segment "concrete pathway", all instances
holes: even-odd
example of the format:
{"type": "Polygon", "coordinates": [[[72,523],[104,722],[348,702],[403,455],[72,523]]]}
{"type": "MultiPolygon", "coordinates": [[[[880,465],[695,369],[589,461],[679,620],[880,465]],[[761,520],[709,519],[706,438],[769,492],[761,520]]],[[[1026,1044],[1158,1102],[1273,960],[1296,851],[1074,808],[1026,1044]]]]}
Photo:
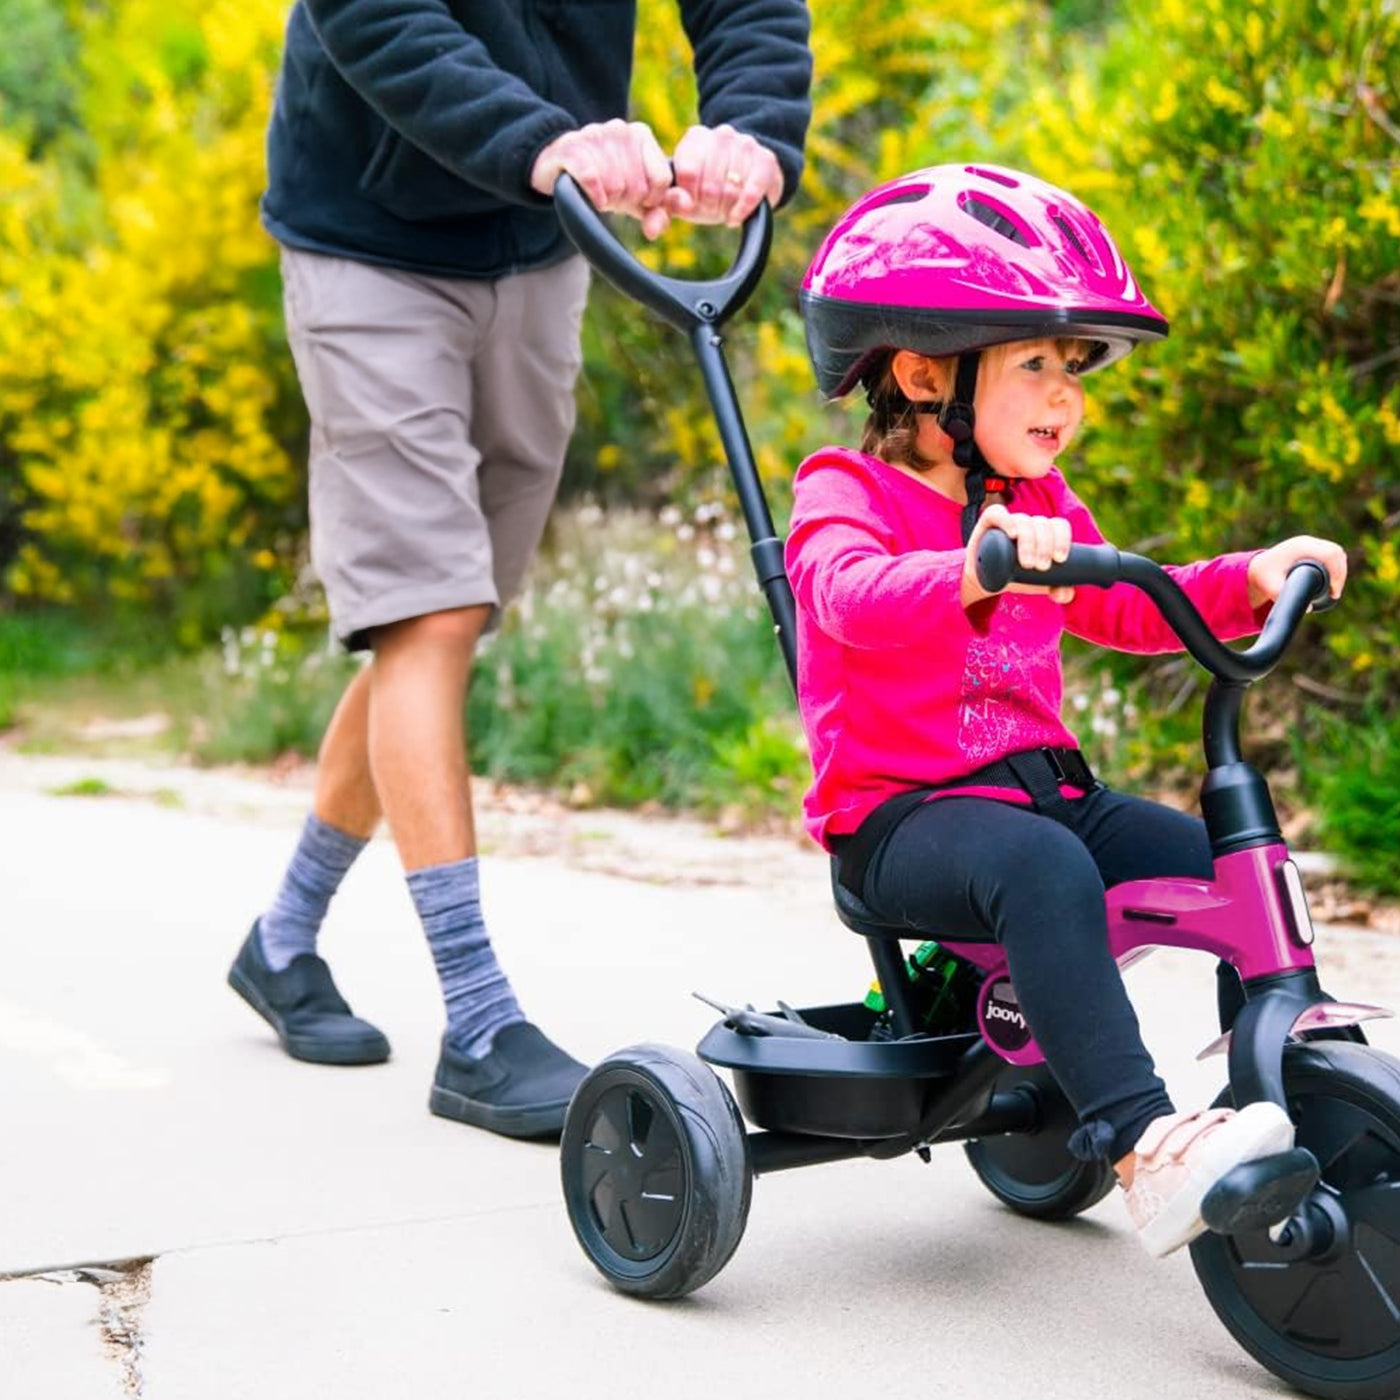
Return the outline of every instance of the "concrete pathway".
{"type": "MultiPolygon", "coordinates": [[[[374,842],[353,872],[327,926],[324,948],[351,1003],[390,1035],[395,1056],[386,1066],[346,1071],[295,1064],[223,982],[229,961],[286,860],[305,794],[189,780],[181,798],[49,796],[68,768],[0,765],[0,1392],[20,1400],[297,1400],[393,1396],[600,1400],[620,1392],[709,1400],[737,1388],[752,1394],[1127,1397],[1274,1396],[1281,1388],[1234,1345],[1204,1302],[1185,1254],[1155,1265],[1142,1256],[1113,1198],[1069,1226],[1038,1226],[1010,1215],[978,1183],[955,1146],[918,1160],[824,1166],[759,1180],[746,1237],[728,1267],[703,1291],[675,1305],[643,1305],[612,1292],[576,1247],[562,1206],[554,1148],[506,1141],[431,1117],[425,1107],[442,1017],[435,979],[388,842],[374,842]]],[[[815,1003],[859,997],[870,977],[863,947],[830,913],[822,858],[784,841],[729,843],[682,825],[592,816],[534,821],[528,842],[507,839],[508,820],[489,814],[485,897],[497,944],[529,1013],[582,1059],[650,1039],[691,1048],[713,1020],[691,989],[734,1001],[815,1003]]],[[[1211,966],[1199,957],[1161,953],[1128,975],[1149,1039],[1180,1102],[1204,1101],[1217,1090],[1222,1068],[1192,1058],[1213,1035],[1211,966]]],[[[1393,938],[1349,929],[1323,938],[1324,980],[1335,993],[1400,1005],[1400,958],[1393,938]]],[[[1374,1041],[1400,1053],[1395,1023],[1381,1024],[1374,1041]]]]}

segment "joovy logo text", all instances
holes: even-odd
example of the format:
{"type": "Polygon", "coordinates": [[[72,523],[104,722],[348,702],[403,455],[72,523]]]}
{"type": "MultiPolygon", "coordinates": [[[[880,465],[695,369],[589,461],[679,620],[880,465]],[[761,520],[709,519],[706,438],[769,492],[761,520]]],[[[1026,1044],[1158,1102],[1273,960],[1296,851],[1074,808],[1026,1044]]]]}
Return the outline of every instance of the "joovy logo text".
{"type": "Polygon", "coordinates": [[[1024,1029],[1026,1025],[1025,1018],[1019,1011],[1012,1010],[993,1002],[987,1008],[986,1014],[989,1019],[997,1019],[1009,1021],[1017,1027],[1024,1029]]]}
{"type": "Polygon", "coordinates": [[[995,1048],[1005,1052],[1016,1052],[1025,1047],[1031,1039],[1030,1029],[1008,978],[1000,977],[983,993],[981,1016],[982,1030],[985,1037],[995,1048]]]}

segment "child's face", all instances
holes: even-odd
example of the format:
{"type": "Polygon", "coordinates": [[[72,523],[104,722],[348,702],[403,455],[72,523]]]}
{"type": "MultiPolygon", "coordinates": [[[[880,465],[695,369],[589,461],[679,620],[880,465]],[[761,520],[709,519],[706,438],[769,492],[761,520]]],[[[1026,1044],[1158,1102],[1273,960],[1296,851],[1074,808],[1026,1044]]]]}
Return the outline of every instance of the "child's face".
{"type": "Polygon", "coordinates": [[[1084,413],[1084,390],[1079,374],[1089,350],[1083,342],[1046,340],[1018,342],[983,352],[976,395],[976,439],[988,461],[997,471],[1009,476],[1034,479],[1045,476],[1077,431],[1084,413]]]}

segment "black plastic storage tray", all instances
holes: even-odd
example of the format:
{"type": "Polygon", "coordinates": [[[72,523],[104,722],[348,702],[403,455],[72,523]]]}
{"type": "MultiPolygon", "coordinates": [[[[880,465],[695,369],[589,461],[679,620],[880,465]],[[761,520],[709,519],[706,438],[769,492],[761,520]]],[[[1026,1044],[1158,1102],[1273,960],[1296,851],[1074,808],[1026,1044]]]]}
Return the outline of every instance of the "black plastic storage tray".
{"type": "Polygon", "coordinates": [[[876,1015],[860,1003],[800,1009],[798,1014],[812,1026],[845,1037],[839,1040],[741,1034],[720,1021],[703,1037],[696,1051],[705,1062],[732,1070],[736,1097],[747,1119],[761,1129],[845,1138],[891,1137],[913,1131],[922,1121],[926,1106],[942,1080],[952,1075],[963,1052],[979,1039],[976,1033],[885,1041],[868,1040],[876,1015]]]}

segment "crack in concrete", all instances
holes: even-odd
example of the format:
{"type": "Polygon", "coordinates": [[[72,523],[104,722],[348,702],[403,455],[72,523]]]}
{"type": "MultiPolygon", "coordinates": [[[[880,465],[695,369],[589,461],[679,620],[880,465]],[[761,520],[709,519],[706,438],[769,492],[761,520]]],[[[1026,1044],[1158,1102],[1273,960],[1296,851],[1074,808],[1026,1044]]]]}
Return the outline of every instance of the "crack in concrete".
{"type": "Polygon", "coordinates": [[[76,1283],[96,1287],[99,1293],[98,1326],[104,1353],[120,1367],[122,1391],[133,1400],[141,1400],[144,1382],[140,1365],[144,1341],[141,1329],[142,1314],[149,1301],[154,1258],[142,1258],[2,1275],[0,1282],[28,1280],[61,1286],[76,1283]]]}
{"type": "Polygon", "coordinates": [[[136,1262],[114,1279],[98,1283],[102,1299],[99,1317],[101,1333],[107,1355],[120,1365],[123,1390],[133,1400],[140,1400],[144,1384],[141,1363],[144,1340],[141,1328],[143,1311],[149,1302],[154,1259],[136,1262]]]}

